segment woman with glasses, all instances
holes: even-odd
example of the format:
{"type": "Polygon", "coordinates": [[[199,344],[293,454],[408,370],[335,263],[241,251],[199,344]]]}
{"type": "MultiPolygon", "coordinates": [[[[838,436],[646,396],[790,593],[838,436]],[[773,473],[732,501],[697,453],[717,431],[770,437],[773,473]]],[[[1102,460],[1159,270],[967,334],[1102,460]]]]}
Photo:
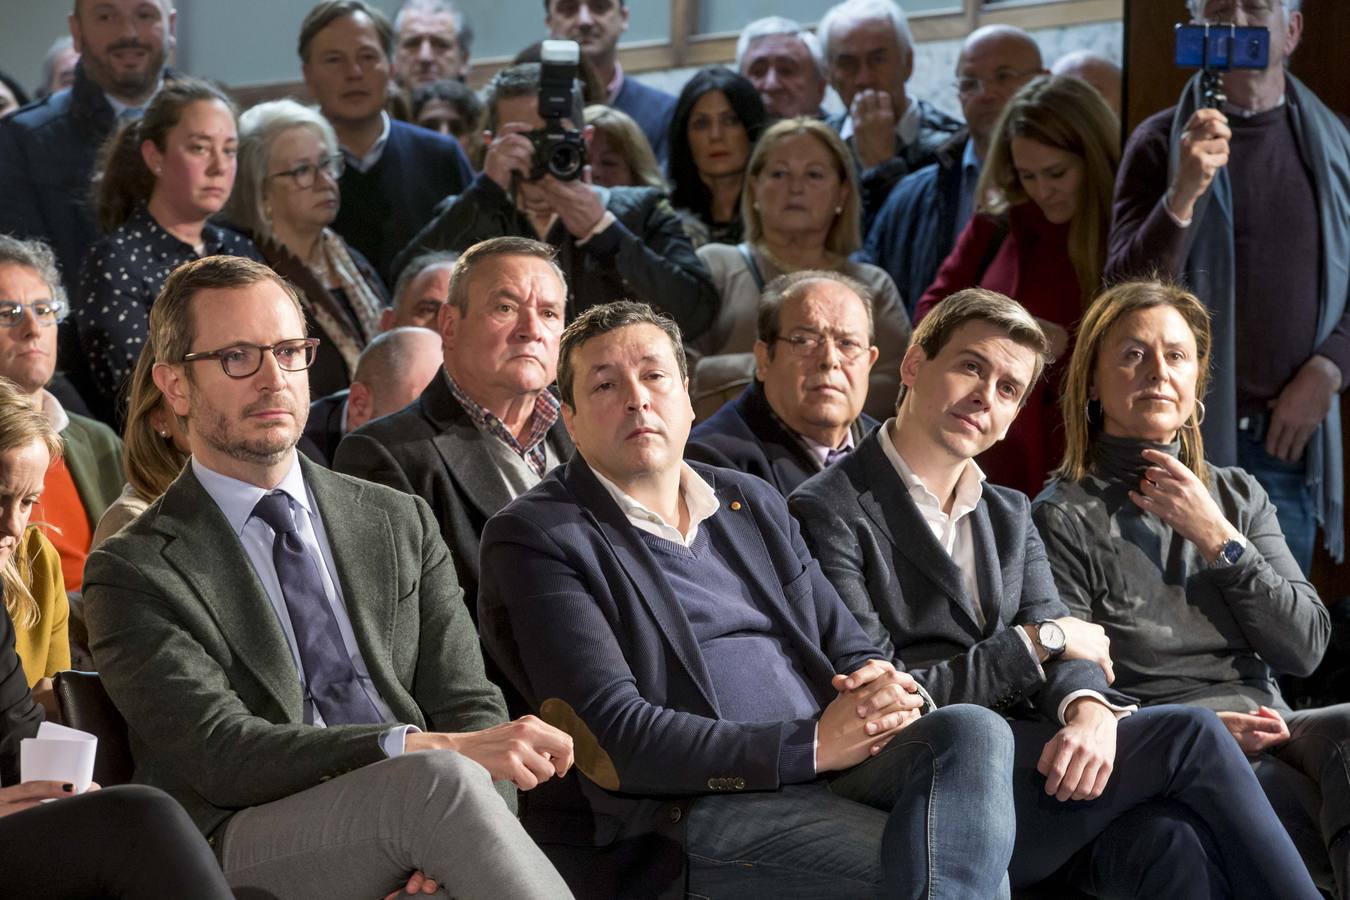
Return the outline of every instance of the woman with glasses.
{"type": "Polygon", "coordinates": [[[385,289],[370,263],[329,227],[338,213],[340,198],[338,180],[344,168],[333,127],[317,112],[289,99],[259,104],[241,115],[237,186],[226,209],[229,220],[251,238],[260,249],[266,262],[300,289],[309,333],[321,339],[325,347],[310,373],[311,396],[320,397],[349,387],[361,349],[378,333],[381,311],[389,303],[385,289]]]}
{"type": "Polygon", "coordinates": [[[798,118],[777,122],[760,137],[750,157],[739,205],[745,225],[745,242],[734,244],[707,244],[697,253],[709,270],[723,300],[717,318],[709,332],[691,342],[694,350],[705,355],[694,368],[693,391],[696,411],[704,417],[738,393],[754,376],[753,347],[758,337],[757,320],[760,297],[766,285],[781,275],[809,269],[833,271],[863,282],[874,300],[875,342],[881,353],[871,373],[865,412],[880,418],[893,411],[899,384],[899,365],[909,338],[911,324],[893,280],[879,267],[853,261],[849,256],[861,246],[860,199],[851,153],[835,131],[816,119],[798,118]]]}
{"type": "MultiPolygon", "coordinates": [[[[1051,342],[1052,356],[1062,359],[1071,347],[1070,332],[1102,282],[1115,173],[1120,158],[1119,121],[1098,92],[1076,77],[1042,76],[1026,84],[1007,105],[997,123],[976,190],[976,211],[916,308],[916,321],[947,296],[968,287],[981,287],[1011,296],[1035,315],[1051,342]]],[[[1063,365],[1048,367],[1045,378],[1026,397],[1024,407],[1003,440],[977,458],[989,481],[1036,495],[1064,445],[1055,402],[1063,365]]]]}
{"type": "Polygon", "coordinates": [[[262,259],[249,239],[209,221],[223,209],[235,182],[237,134],[234,106],[217,88],[197,80],[180,78],[166,81],[140,118],[125,122],[105,143],[95,177],[93,198],[104,237],[93,245],[83,264],[74,309],[80,343],[89,364],[93,384],[84,398],[94,416],[113,425],[121,416],[115,404],[145,341],[149,311],[167,275],[180,264],[195,258],[223,254],[262,259]]]}

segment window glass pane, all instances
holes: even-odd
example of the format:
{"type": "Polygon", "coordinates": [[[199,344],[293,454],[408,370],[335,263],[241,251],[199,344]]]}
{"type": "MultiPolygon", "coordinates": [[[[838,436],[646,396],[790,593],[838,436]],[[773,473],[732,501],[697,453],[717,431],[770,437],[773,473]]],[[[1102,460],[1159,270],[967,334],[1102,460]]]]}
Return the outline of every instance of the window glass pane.
{"type": "MultiPolygon", "coordinates": [[[[736,32],[754,20],[771,15],[783,16],[810,24],[818,21],[830,4],[814,0],[726,0],[704,0],[699,7],[697,29],[700,34],[736,32]]],[[[945,12],[960,11],[961,0],[904,0],[903,7],[907,14],[912,15],[941,11],[945,12]]]]}

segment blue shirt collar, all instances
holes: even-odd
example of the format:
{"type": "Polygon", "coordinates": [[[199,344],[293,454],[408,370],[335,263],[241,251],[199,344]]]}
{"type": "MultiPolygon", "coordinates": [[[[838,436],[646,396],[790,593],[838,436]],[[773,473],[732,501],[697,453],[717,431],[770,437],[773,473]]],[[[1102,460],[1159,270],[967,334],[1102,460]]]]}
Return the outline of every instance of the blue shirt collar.
{"type": "Polygon", "coordinates": [[[979,174],[981,167],[981,163],[976,153],[974,140],[973,138],[966,141],[961,163],[963,172],[979,174]]]}
{"type": "Polygon", "coordinates": [[[195,457],[191,459],[193,473],[224,514],[231,527],[237,535],[241,536],[258,501],[265,495],[274,491],[284,492],[308,514],[312,515],[309,497],[296,451],[291,450],[291,467],[276,488],[268,490],[214,471],[208,468],[195,457]]]}

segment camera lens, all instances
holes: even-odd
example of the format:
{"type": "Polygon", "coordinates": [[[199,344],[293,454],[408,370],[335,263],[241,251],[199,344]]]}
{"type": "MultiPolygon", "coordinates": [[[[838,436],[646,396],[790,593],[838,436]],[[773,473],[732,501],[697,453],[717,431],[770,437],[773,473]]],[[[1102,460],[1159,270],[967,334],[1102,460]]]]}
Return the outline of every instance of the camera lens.
{"type": "Polygon", "coordinates": [[[548,168],[550,173],[560,180],[568,180],[577,178],[584,164],[584,157],[577,146],[571,143],[564,143],[560,142],[553,147],[548,162],[548,168]]]}

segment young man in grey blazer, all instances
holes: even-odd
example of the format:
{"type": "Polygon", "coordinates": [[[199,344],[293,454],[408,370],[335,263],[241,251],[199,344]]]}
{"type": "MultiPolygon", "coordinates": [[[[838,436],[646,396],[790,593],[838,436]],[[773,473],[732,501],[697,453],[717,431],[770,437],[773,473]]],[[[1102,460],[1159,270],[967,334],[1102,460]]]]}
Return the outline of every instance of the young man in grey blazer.
{"type": "Polygon", "coordinates": [[[163,788],[179,801],[214,846],[231,886],[286,898],[375,897],[406,887],[409,893],[442,885],[455,896],[566,897],[568,888],[514,819],[515,792],[569,771],[572,755],[569,737],[533,717],[507,723],[501,693],[485,679],[478,643],[447,551],[428,506],[419,499],[330,472],[296,454],[309,402],[307,372],[318,341],[306,338],[298,292],[265,266],[236,257],[206,257],[172,273],[154,305],[150,324],[156,383],[186,428],[193,461],[154,505],[91,556],[85,575],[91,650],[109,694],[129,723],[137,780],[163,788]]]}
{"type": "Polygon", "coordinates": [[[850,456],[804,483],[789,499],[817,561],[874,643],[916,678],[939,704],[973,702],[1009,717],[1015,745],[1013,786],[1018,832],[1009,872],[1014,890],[1055,876],[1095,895],[1130,897],[1317,897],[1317,891],[1236,745],[1213,713],[1163,706],[1139,711],[1132,699],[1114,691],[1108,643],[1100,627],[1071,618],[1058,595],[1024,494],[986,483],[974,458],[1004,436],[1045,366],[1049,344],[1037,321],[1014,300],[976,288],[948,297],[921,322],[903,361],[897,415],[872,432],[850,456]]]}

